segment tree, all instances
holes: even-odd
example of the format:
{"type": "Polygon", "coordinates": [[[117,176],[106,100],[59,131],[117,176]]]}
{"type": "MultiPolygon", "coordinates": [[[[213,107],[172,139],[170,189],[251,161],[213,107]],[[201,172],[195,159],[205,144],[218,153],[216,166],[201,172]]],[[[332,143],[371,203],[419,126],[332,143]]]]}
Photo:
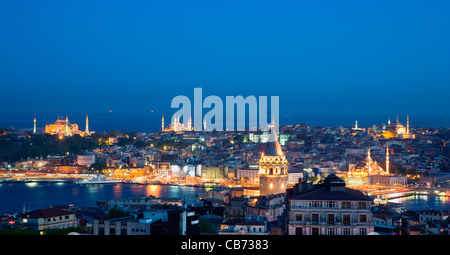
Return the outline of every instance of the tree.
{"type": "Polygon", "coordinates": [[[92,164],[89,168],[91,170],[95,172],[96,171],[102,172],[103,170],[107,168],[107,167],[106,163],[105,163],[101,161],[97,162],[96,162],[92,164]]]}
{"type": "Polygon", "coordinates": [[[126,217],[130,215],[128,212],[124,212],[124,211],[118,208],[113,208],[109,210],[107,218],[110,219],[126,217]]]}

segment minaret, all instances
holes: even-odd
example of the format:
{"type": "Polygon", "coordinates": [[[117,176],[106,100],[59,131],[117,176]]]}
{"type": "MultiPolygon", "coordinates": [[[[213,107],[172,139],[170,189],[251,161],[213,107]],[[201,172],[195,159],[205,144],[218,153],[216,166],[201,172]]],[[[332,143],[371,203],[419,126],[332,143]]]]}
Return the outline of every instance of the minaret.
{"type": "Polygon", "coordinates": [[[391,122],[389,117],[388,122],[388,126],[389,126],[391,122]]]}
{"type": "Polygon", "coordinates": [[[88,135],[90,135],[88,121],[88,114],[86,114],[86,124],[85,133],[88,135]]]}
{"type": "Polygon", "coordinates": [[[356,121],[355,124],[355,130],[359,129],[358,128],[358,121],[356,121]]]}
{"type": "Polygon", "coordinates": [[[386,173],[389,174],[389,147],[387,142],[386,149],[386,173]]]}
{"type": "Polygon", "coordinates": [[[162,114],[162,132],[164,132],[164,114],[162,114]]]}
{"type": "Polygon", "coordinates": [[[191,122],[191,118],[190,116],[187,126],[187,130],[189,131],[193,130],[191,128],[192,125],[191,122]]]}
{"type": "Polygon", "coordinates": [[[69,136],[68,123],[68,117],[66,113],[65,131],[65,136],[69,136]]]}
{"type": "Polygon", "coordinates": [[[371,171],[372,171],[371,166],[371,160],[372,162],[370,151],[370,147],[369,146],[368,151],[367,155],[368,154],[367,158],[368,170],[369,175],[371,171]]]}
{"type": "Polygon", "coordinates": [[[409,115],[407,115],[407,128],[406,133],[409,134],[409,115]]]}
{"type": "Polygon", "coordinates": [[[36,131],[36,118],[34,114],[34,123],[33,132],[35,135],[36,131]]]}

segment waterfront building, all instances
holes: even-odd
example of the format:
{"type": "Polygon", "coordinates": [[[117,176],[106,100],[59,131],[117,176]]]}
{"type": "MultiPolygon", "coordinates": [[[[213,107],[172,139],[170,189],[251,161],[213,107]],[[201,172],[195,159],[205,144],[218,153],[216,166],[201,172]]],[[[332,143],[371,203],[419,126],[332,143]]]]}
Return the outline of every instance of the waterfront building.
{"type": "Polygon", "coordinates": [[[65,174],[82,174],[89,173],[89,172],[86,166],[80,165],[58,165],[48,164],[42,166],[41,169],[44,172],[50,173],[65,174]]]}
{"type": "Polygon", "coordinates": [[[157,162],[156,165],[156,172],[158,176],[167,176],[171,174],[171,164],[168,162],[157,162]]]}
{"type": "Polygon", "coordinates": [[[91,165],[95,163],[96,159],[94,154],[91,154],[87,155],[77,155],[77,164],[89,167],[91,165]]]}
{"type": "Polygon", "coordinates": [[[274,124],[271,127],[271,133],[269,139],[267,143],[264,151],[259,162],[260,195],[263,196],[274,194],[286,193],[286,191],[288,180],[288,162],[286,156],[283,154],[280,143],[278,141],[277,136],[274,124]]]}
{"type": "Polygon", "coordinates": [[[21,223],[23,225],[27,228],[35,231],[39,231],[49,229],[63,229],[71,227],[78,227],[78,221],[73,212],[67,210],[56,208],[45,208],[27,212],[17,215],[17,223],[21,223]]]}
{"type": "Polygon", "coordinates": [[[301,181],[293,188],[288,190],[287,205],[288,218],[287,231],[288,235],[366,235],[374,231],[374,223],[371,210],[371,199],[359,190],[346,188],[345,182],[334,174],[330,174],[327,178],[317,185],[313,185],[305,181],[301,181]]]}
{"type": "Polygon", "coordinates": [[[137,209],[149,207],[158,204],[164,204],[180,206],[180,208],[183,204],[183,203],[181,198],[157,198],[153,196],[141,196],[136,198],[130,199],[112,199],[108,201],[108,203],[109,209],[118,208],[119,208],[126,211],[130,211],[137,208],[137,209]]]}

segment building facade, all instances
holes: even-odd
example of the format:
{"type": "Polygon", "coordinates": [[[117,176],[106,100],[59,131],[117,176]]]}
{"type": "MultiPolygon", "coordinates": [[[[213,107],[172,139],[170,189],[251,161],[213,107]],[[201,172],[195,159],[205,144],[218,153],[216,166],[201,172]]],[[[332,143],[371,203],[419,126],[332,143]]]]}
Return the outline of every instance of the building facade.
{"type": "Polygon", "coordinates": [[[78,221],[75,216],[75,213],[65,210],[57,208],[46,208],[32,211],[17,215],[17,221],[25,226],[29,229],[36,231],[39,231],[49,229],[63,229],[71,227],[78,227],[78,221]]]}
{"type": "Polygon", "coordinates": [[[374,225],[373,216],[371,210],[371,201],[369,197],[358,190],[350,189],[345,187],[345,183],[339,178],[332,174],[327,177],[323,183],[313,186],[303,181],[290,190],[288,196],[288,222],[287,231],[289,235],[366,235],[374,231],[374,225]]]}

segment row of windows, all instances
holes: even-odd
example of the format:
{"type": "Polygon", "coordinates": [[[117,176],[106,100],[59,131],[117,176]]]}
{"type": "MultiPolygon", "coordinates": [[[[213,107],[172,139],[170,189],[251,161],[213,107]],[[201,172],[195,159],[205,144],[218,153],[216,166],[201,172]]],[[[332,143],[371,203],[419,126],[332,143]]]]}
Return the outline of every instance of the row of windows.
{"type": "MultiPolygon", "coordinates": [[[[340,218],[341,216],[337,214],[327,214],[325,219],[325,217],[324,216],[320,217],[318,213],[314,213],[310,214],[312,216],[307,218],[305,218],[303,213],[295,213],[294,216],[294,220],[297,221],[319,222],[326,222],[330,224],[333,224],[337,222],[341,222],[344,224],[350,224],[351,222],[351,215],[349,214],[342,214],[342,218],[340,218]]],[[[359,214],[358,217],[358,222],[367,222],[367,215],[365,214],[359,214]]],[[[304,215],[310,215],[308,214],[310,213],[306,214],[304,215]]]]}
{"type": "MultiPolygon", "coordinates": [[[[57,221],[58,218],[60,219],[58,220],[61,220],[64,218],[61,216],[59,217],[48,218],[47,221],[49,222],[53,221],[57,221]]],[[[65,218],[64,219],[69,219],[69,216],[67,215],[63,217],[65,218]]]]}
{"type": "Polygon", "coordinates": [[[78,226],[74,223],[66,223],[66,224],[50,225],[48,226],[42,225],[48,229],[63,229],[71,227],[75,227],[78,226]]]}
{"type": "Polygon", "coordinates": [[[260,174],[276,175],[277,174],[287,174],[286,168],[285,167],[281,167],[281,169],[277,167],[275,168],[270,167],[268,168],[264,167],[260,169],[260,174]]]}
{"type": "MultiPolygon", "coordinates": [[[[328,228],[325,230],[325,234],[328,235],[339,235],[337,234],[344,235],[352,235],[354,234],[352,230],[352,228],[341,228],[340,234],[337,228],[328,228]]],[[[318,228],[311,228],[311,230],[310,234],[313,235],[320,235],[320,229],[318,228]]],[[[362,235],[367,235],[367,229],[365,228],[358,228],[358,230],[357,234],[362,235]]],[[[298,235],[302,235],[304,234],[303,229],[302,227],[297,227],[295,230],[295,234],[298,235]]]]}
{"type": "MultiPolygon", "coordinates": [[[[293,201],[292,203],[292,207],[297,208],[339,208],[339,201],[293,201]]],[[[368,202],[358,202],[342,201],[343,202],[340,202],[341,206],[340,208],[345,209],[357,208],[358,209],[369,209],[370,207],[368,202]]]]}

